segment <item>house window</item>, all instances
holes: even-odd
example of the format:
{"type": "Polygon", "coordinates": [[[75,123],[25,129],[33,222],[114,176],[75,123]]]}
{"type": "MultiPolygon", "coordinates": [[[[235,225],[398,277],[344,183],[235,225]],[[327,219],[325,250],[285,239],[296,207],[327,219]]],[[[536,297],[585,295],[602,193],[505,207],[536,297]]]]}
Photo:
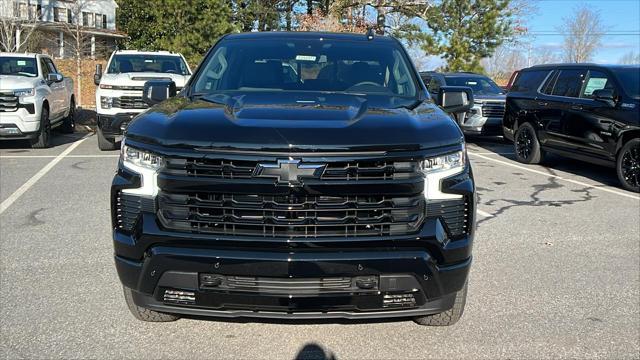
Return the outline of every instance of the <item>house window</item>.
{"type": "Polygon", "coordinates": [[[89,16],[90,14],[86,12],[82,12],[82,25],[86,27],[87,26],[89,26],[89,16]]]}
{"type": "Polygon", "coordinates": [[[98,28],[102,28],[102,19],[103,19],[101,14],[95,14],[95,27],[98,28]]]}
{"type": "Polygon", "coordinates": [[[101,28],[106,29],[107,27],[107,15],[102,15],[103,21],[102,23],[103,27],[101,28]]]}
{"type": "Polygon", "coordinates": [[[18,17],[22,19],[29,19],[28,9],[28,5],[25,3],[19,3],[18,8],[18,17]]]}
{"type": "Polygon", "coordinates": [[[54,21],[57,22],[67,22],[67,11],[68,9],[56,7],[55,9],[54,7],[54,21]]]}
{"type": "Polygon", "coordinates": [[[72,23],[73,18],[71,9],[67,9],[67,21],[68,23],[72,23]]]}

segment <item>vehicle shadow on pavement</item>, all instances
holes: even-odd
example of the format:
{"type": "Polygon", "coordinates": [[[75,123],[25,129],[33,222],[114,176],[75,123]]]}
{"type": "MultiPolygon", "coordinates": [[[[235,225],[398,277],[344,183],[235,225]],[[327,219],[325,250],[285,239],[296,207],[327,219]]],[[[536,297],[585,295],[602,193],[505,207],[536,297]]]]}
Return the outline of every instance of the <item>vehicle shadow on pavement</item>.
{"type": "MultiPolygon", "coordinates": [[[[540,166],[546,167],[548,171],[560,171],[587,178],[599,183],[593,186],[598,187],[603,185],[614,187],[622,191],[626,191],[621,186],[619,182],[614,168],[597,165],[553,154],[547,154],[545,161],[540,166]]],[[[516,160],[512,144],[504,142],[501,138],[468,138],[469,144],[472,144],[489,152],[495,152],[501,154],[495,157],[496,160],[504,160],[504,158],[517,162],[518,166],[530,167],[535,170],[541,170],[535,165],[521,164],[516,160]]]]}
{"type": "MultiPolygon", "coordinates": [[[[75,132],[71,134],[64,134],[54,130],[52,132],[50,148],[52,148],[72,143],[76,141],[90,133],[86,130],[80,129],[75,132]]],[[[0,149],[10,149],[5,153],[12,154],[28,153],[32,148],[27,140],[8,140],[0,142],[0,149]]]]}
{"type": "Polygon", "coordinates": [[[306,326],[309,325],[327,325],[331,324],[344,325],[383,324],[384,323],[407,322],[412,322],[412,318],[401,317],[384,319],[288,319],[254,318],[244,317],[234,318],[187,315],[180,315],[184,319],[188,319],[201,321],[220,322],[243,324],[248,324],[252,323],[257,324],[292,325],[306,326]]]}

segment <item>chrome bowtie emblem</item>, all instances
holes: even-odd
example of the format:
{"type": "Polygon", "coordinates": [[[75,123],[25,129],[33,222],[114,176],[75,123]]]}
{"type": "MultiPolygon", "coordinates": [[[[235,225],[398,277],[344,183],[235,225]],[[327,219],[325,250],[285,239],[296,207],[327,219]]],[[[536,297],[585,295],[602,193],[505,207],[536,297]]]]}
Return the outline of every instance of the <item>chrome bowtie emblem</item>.
{"type": "Polygon", "coordinates": [[[305,164],[300,162],[300,160],[278,160],[277,163],[259,163],[254,170],[253,175],[255,177],[276,178],[276,185],[293,186],[300,186],[302,183],[301,178],[319,178],[322,174],[327,164],[305,164]]]}

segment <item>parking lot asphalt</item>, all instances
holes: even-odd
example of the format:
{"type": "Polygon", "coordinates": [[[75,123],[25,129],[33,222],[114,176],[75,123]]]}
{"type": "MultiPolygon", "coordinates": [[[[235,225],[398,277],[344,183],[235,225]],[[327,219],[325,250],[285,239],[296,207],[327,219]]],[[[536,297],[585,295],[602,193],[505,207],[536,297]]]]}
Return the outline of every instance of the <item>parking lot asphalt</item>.
{"type": "Polygon", "coordinates": [[[443,328],[421,327],[408,320],[329,322],[187,319],[171,323],[150,324],[135,320],[126,307],[113,263],[109,211],[109,186],[116,167],[118,152],[99,152],[95,135],[80,133],[66,136],[56,135],[54,148],[34,151],[13,143],[0,144],[0,352],[4,358],[284,358],[319,359],[382,358],[386,359],[437,358],[640,358],[640,196],[617,188],[614,170],[555,157],[545,166],[526,166],[513,161],[512,147],[496,139],[483,140],[471,139],[468,147],[479,194],[479,218],[467,305],[464,316],[455,326],[443,328]]]}

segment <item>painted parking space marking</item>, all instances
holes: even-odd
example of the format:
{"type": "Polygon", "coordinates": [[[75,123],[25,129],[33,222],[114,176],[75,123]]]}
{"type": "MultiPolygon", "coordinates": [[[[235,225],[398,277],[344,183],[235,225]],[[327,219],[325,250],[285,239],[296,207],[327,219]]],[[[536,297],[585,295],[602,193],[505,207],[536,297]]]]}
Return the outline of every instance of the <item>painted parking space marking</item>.
{"type": "MultiPolygon", "coordinates": [[[[5,159],[28,158],[56,158],[58,155],[10,155],[6,156],[0,155],[0,159],[5,159]]],[[[121,155],[117,154],[103,154],[101,155],[70,155],[64,156],[67,158],[117,158],[121,155]]]]}
{"type": "Polygon", "coordinates": [[[41,169],[19,188],[0,204],[0,215],[7,209],[54,167],[59,162],[64,158],[91,135],[89,134],[74,142],[61,153],[54,158],[41,169]]]}
{"type": "Polygon", "coordinates": [[[633,199],[640,200],[640,196],[634,195],[620,191],[607,187],[603,185],[591,184],[553,174],[548,173],[543,171],[533,169],[523,166],[514,164],[506,161],[500,160],[487,156],[480,154],[481,153],[468,152],[469,155],[481,158],[490,161],[515,168],[532,173],[554,178],[563,181],[594,189],[599,190],[617,195],[624,197],[633,199]]]}
{"type": "Polygon", "coordinates": [[[494,215],[487,212],[483,211],[479,209],[476,210],[476,211],[478,215],[479,215],[486,218],[493,218],[494,216],[494,215]]]}

